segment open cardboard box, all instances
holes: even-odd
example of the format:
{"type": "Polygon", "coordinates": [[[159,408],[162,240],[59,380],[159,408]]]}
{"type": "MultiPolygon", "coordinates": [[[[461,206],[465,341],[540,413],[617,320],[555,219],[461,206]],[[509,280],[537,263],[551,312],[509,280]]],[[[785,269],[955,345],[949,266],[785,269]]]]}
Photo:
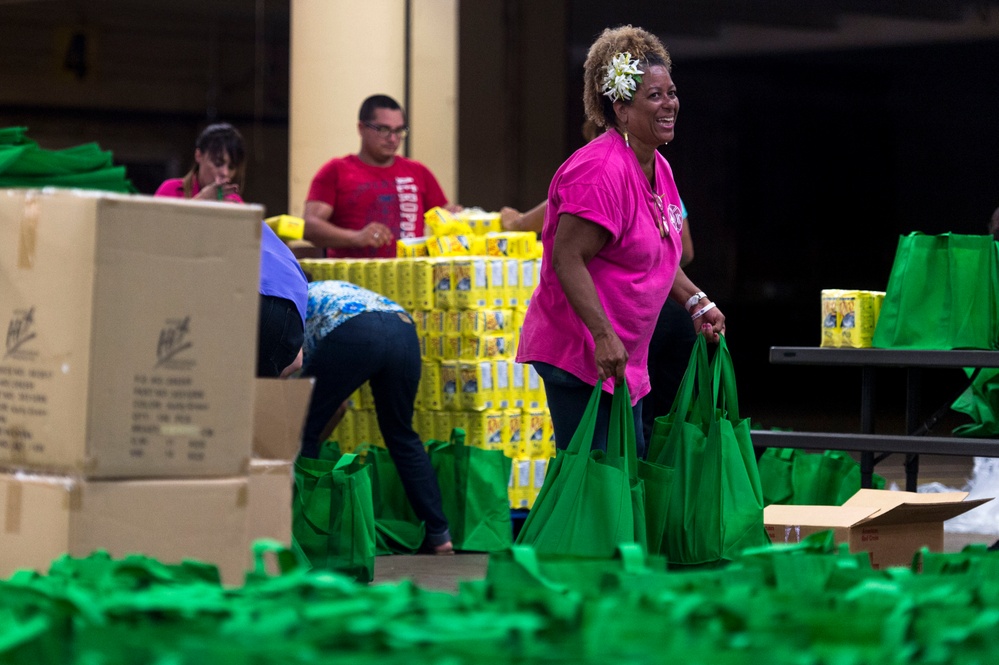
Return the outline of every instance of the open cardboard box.
{"type": "Polygon", "coordinates": [[[315,379],[310,378],[278,379],[259,378],[255,380],[254,392],[253,433],[253,457],[261,459],[294,461],[300,451],[301,439],[315,379]]]}
{"type": "Polygon", "coordinates": [[[992,500],[988,498],[966,501],[967,492],[923,493],[866,489],[861,489],[841,506],[803,505],[771,505],[764,508],[764,523],[771,541],[775,543],[796,542],[810,534],[829,529],[833,530],[836,543],[848,543],[851,552],[869,552],[874,569],[896,566],[910,566],[915,553],[925,546],[932,552],[942,552],[944,537],[943,522],[992,500]]]}

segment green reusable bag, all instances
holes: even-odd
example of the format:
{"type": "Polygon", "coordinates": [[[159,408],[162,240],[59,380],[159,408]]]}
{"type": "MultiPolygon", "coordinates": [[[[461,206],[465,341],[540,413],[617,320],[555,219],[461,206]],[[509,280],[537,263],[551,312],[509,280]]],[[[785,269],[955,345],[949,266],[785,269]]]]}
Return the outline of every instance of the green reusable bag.
{"type": "Polygon", "coordinates": [[[769,543],[763,524],[763,498],[758,469],[751,439],[749,418],[740,418],[733,363],[723,336],[709,365],[706,361],[707,343],[703,336],[698,336],[692,359],[674,404],[672,421],[660,462],[675,469],[673,491],[668,509],[663,551],[672,567],[692,565],[713,565],[735,560],[744,548],[764,546],[769,543]],[[703,390],[705,376],[709,379],[709,390],[703,390]]]}
{"type": "MultiPolygon", "coordinates": [[[[795,456],[791,477],[793,492],[791,503],[797,505],[842,505],[861,488],[860,466],[851,456],[841,451],[826,450],[821,453],[808,453],[800,450],[795,456]]],[[[872,473],[872,488],[883,489],[885,485],[885,477],[872,473]]]]}
{"type": "Polygon", "coordinates": [[[611,557],[621,543],[638,543],[645,547],[644,484],[637,476],[636,446],[632,427],[630,440],[627,428],[620,425],[625,417],[633,421],[627,386],[622,383],[614,392],[608,432],[607,451],[591,450],[602,388],[597,384],[574,436],[565,450],[558,450],[547,471],[545,480],[517,538],[517,544],[530,545],[541,555],[555,554],[582,557],[611,557]]]}
{"type": "Polygon", "coordinates": [[[972,382],[969,386],[951,405],[952,410],[965,414],[971,418],[972,422],[955,427],[953,433],[958,436],[979,437],[996,437],[999,433],[999,369],[991,368],[981,368],[976,376],[971,368],[965,370],[972,382]]]}
{"type": "Polygon", "coordinates": [[[513,542],[513,531],[508,490],[512,461],[499,450],[485,450],[465,445],[465,431],[460,428],[453,428],[450,442],[430,441],[426,446],[441,489],[444,513],[448,520],[454,548],[461,551],[492,552],[510,547],[513,542]]]}
{"type": "Polygon", "coordinates": [[[356,454],[347,454],[334,461],[328,458],[325,446],[317,459],[298,457],[294,469],[295,481],[292,510],[292,545],[315,569],[335,571],[352,577],[358,581],[369,582],[373,579],[375,550],[375,523],[373,509],[370,468],[362,465],[356,454]]]}
{"type": "Polygon", "coordinates": [[[761,456],[758,462],[758,467],[765,506],[773,504],[792,504],[794,491],[792,484],[792,476],[794,461],[800,450],[792,448],[767,448],[761,456]]]}
{"type": "Polygon", "coordinates": [[[872,342],[875,348],[923,349],[999,349],[999,266],[996,243],[991,235],[963,235],[948,233],[933,236],[915,232],[900,237],[872,342]]]}
{"type": "Polygon", "coordinates": [[[399,554],[411,554],[417,552],[425,540],[425,524],[418,518],[413,510],[399,476],[397,468],[388,450],[368,444],[363,444],[354,451],[361,456],[363,464],[370,468],[376,537],[376,555],[399,554]]]}

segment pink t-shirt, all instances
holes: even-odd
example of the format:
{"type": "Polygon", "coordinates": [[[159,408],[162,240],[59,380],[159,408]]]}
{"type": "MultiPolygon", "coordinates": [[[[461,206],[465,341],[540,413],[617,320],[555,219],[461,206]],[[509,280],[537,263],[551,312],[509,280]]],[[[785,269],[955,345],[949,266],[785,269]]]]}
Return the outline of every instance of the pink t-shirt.
{"type": "MultiPolygon", "coordinates": [[[[434,207],[447,205],[447,199],[436,179],[427,167],[417,161],[397,156],[390,167],[373,166],[363,162],[354,154],[328,161],[314,176],[306,200],[324,202],[333,207],[331,223],[343,228],[358,230],[374,220],[384,224],[391,230],[395,239],[424,236],[424,212],[434,207]]],[[[329,248],[327,256],[361,258],[382,257],[391,258],[396,256],[396,247],[394,242],[378,248],[329,248]]]]}
{"type": "MultiPolygon", "coordinates": [[[[180,198],[184,198],[183,178],[175,178],[164,181],[158,188],[153,196],[180,198]]],[[[223,200],[236,203],[244,203],[243,199],[237,194],[227,194],[223,200]]],[[[192,197],[196,196],[201,190],[200,184],[196,177],[192,179],[192,197]]]]}
{"type": "MultiPolygon", "coordinates": [[[[571,214],[603,226],[612,237],[587,266],[606,314],[629,354],[626,375],[633,403],[650,391],[647,367],[648,347],[659,313],[672,286],[681,255],[682,216],[680,199],[667,161],[657,152],[655,157],[656,191],[662,202],[662,212],[634,154],[616,131],[608,131],[579,149],[557,171],[551,183],[542,236],[543,256],[540,280],[525,317],[517,357],[518,362],[542,361],[560,368],[594,386],[597,381],[593,339],[587,328],[568,302],[551,261],[555,233],[561,214],[571,214]],[[661,237],[660,225],[665,226],[666,238],[661,237]]],[[[613,391],[613,382],[608,380],[603,389],[613,391]]]]}

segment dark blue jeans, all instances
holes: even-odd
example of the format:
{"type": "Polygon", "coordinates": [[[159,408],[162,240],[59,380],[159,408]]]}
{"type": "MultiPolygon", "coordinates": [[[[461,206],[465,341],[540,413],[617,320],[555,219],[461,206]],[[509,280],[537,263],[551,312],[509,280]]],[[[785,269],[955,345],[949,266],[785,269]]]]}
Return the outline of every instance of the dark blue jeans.
{"type": "Polygon", "coordinates": [[[286,367],[294,361],[302,347],[304,336],[304,329],[302,319],[295,304],[290,300],[278,297],[260,294],[259,300],[258,354],[257,369],[257,377],[278,377],[286,367]]]}
{"type": "MultiPolygon", "coordinates": [[[[544,386],[553,425],[556,447],[563,450],[567,448],[582,418],[594,390],[594,386],[588,384],[570,373],[546,363],[534,362],[533,365],[544,382],[544,386]]],[[[612,396],[604,391],[601,396],[593,442],[593,449],[606,450],[608,426],[612,396]]],[[[640,399],[634,407],[635,430],[637,447],[636,452],[639,459],[645,458],[646,444],[642,426],[642,403],[640,399]]]]}
{"type": "Polygon", "coordinates": [[[447,520],[443,512],[440,488],[428,455],[412,425],[414,406],[422,368],[418,338],[412,321],[406,314],[394,312],[364,312],[349,319],[329,333],[304,360],[302,375],[316,379],[303,436],[302,456],[315,458],[318,454],[322,431],[339,406],[366,381],[370,382],[378,424],[388,450],[396,466],[405,491],[417,517],[426,522],[427,544],[434,546],[451,541],[447,520]]]}

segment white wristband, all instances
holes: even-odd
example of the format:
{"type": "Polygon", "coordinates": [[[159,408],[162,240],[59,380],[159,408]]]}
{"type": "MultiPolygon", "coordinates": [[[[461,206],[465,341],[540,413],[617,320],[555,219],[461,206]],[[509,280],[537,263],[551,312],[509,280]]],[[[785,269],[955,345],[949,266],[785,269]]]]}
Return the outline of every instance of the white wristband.
{"type": "Polygon", "coordinates": [[[702,299],[707,297],[705,293],[701,292],[697,292],[686,301],[685,308],[689,313],[693,307],[702,299]]]}
{"type": "Polygon", "coordinates": [[[716,303],[710,302],[705,306],[692,314],[691,315],[692,320],[696,320],[702,316],[708,311],[716,307],[716,303]]]}

